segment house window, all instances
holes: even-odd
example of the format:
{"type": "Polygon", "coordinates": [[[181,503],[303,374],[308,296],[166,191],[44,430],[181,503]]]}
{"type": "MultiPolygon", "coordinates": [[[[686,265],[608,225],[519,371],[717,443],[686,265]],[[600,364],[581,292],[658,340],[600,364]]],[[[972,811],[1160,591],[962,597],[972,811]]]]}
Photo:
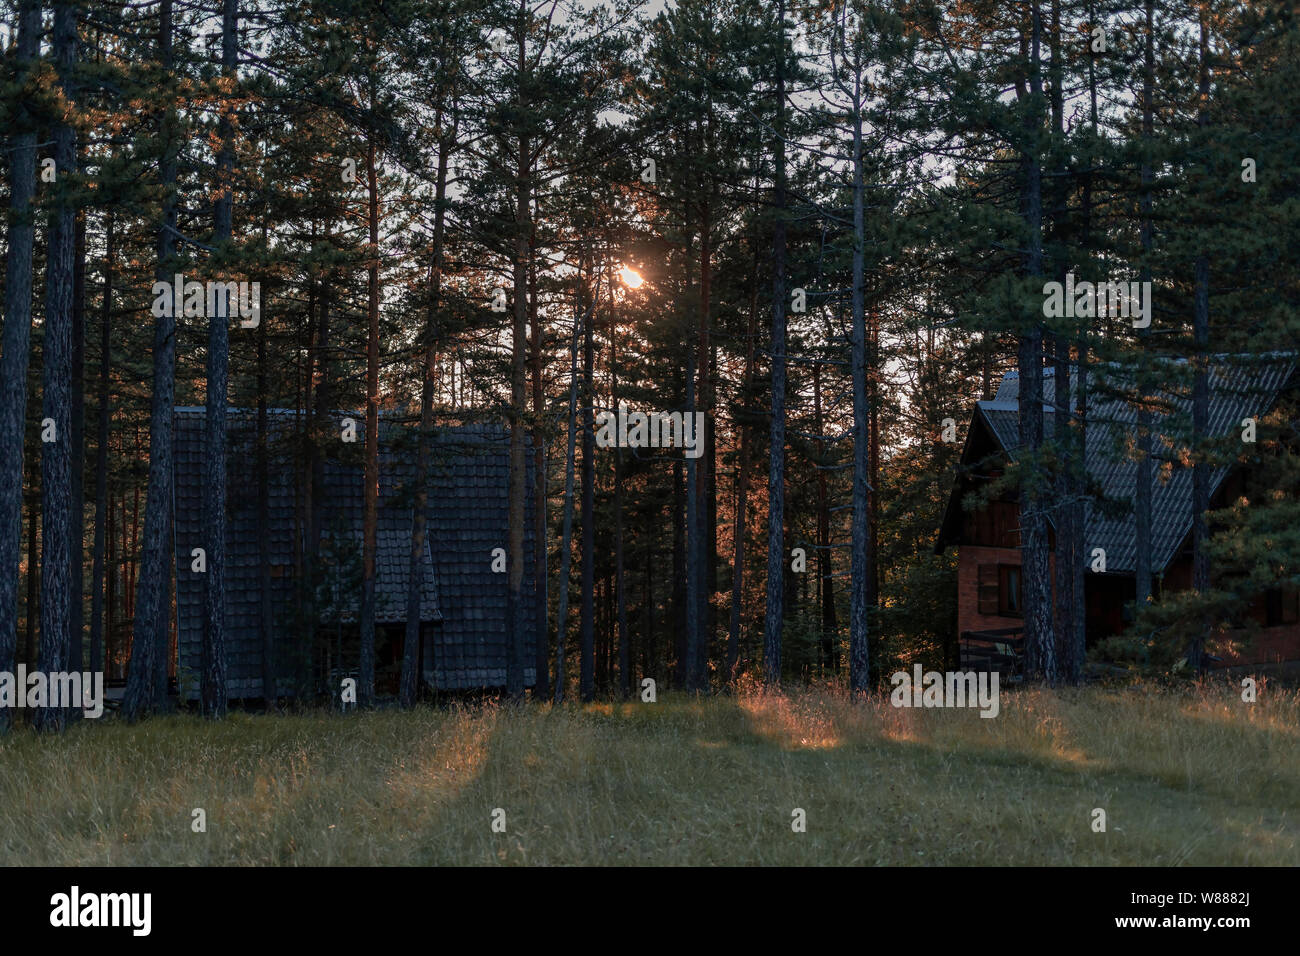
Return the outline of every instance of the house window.
{"type": "Polygon", "coordinates": [[[1019,617],[1023,616],[1022,605],[1021,569],[1020,565],[994,564],[984,564],[978,566],[978,610],[981,615],[1019,617]]]}
{"type": "Polygon", "coordinates": [[[1021,567],[1017,565],[998,565],[998,607],[1000,615],[1018,617],[1023,616],[1022,606],[1021,567]]]}
{"type": "Polygon", "coordinates": [[[1289,588],[1276,588],[1268,590],[1265,595],[1266,617],[1266,626],[1275,627],[1293,624],[1300,622],[1300,591],[1289,588]]]}

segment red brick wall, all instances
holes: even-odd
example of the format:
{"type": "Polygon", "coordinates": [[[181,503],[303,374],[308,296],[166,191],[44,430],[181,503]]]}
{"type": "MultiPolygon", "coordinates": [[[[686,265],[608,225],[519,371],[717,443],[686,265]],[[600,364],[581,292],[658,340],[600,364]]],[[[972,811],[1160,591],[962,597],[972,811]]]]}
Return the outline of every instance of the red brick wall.
{"type": "MultiPolygon", "coordinates": [[[[984,564],[1022,565],[1020,548],[960,544],[958,556],[958,632],[1002,629],[1023,627],[1023,618],[981,614],[979,610],[979,565],[984,564]]],[[[1300,660],[1300,623],[1255,630],[1254,638],[1247,645],[1243,632],[1231,632],[1211,644],[1206,650],[1222,659],[1221,667],[1268,664],[1300,660]]],[[[1125,625],[1121,609],[1134,598],[1133,579],[1104,578],[1087,581],[1088,641],[1122,631],[1125,625]]],[[[1191,559],[1185,552],[1172,562],[1160,583],[1166,594],[1191,587],[1191,559]]],[[[1266,621],[1261,603],[1252,613],[1261,625],[1266,621]]],[[[1049,569],[1054,567],[1054,556],[1049,556],[1049,569]]],[[[1055,574],[1049,570],[1053,583],[1055,574]]]]}
{"type": "MultiPolygon", "coordinates": [[[[1223,659],[1216,667],[1269,664],[1300,660],[1300,624],[1289,624],[1267,627],[1267,607],[1262,599],[1254,602],[1248,613],[1260,626],[1254,633],[1253,639],[1247,640],[1244,631],[1230,631],[1221,637],[1209,641],[1208,652],[1223,659]]],[[[1189,556],[1180,558],[1173,562],[1164,577],[1162,587],[1169,593],[1190,588],[1192,580],[1192,562],[1189,556]]]]}
{"type": "Polygon", "coordinates": [[[1255,632],[1252,640],[1247,644],[1244,638],[1244,632],[1231,632],[1222,639],[1210,641],[1207,650],[1222,659],[1222,663],[1214,666],[1223,667],[1269,664],[1300,660],[1300,625],[1293,624],[1262,629],[1255,632]]]}

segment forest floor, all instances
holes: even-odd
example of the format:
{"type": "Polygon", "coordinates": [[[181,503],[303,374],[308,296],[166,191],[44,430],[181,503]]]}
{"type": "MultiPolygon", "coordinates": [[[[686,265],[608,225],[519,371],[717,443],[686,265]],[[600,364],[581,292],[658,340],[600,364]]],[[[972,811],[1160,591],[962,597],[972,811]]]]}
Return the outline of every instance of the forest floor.
{"type": "Polygon", "coordinates": [[[251,864],[881,864],[1294,865],[1300,862],[1300,693],[1268,686],[1251,705],[1228,684],[1173,689],[1149,685],[1056,691],[1003,691],[1000,715],[986,720],[976,710],[896,709],[883,697],[855,705],[834,689],[799,690],[786,696],[750,692],[704,699],[664,693],[657,702],[516,707],[497,705],[342,715],[321,713],[279,716],[235,714],[219,724],[182,714],[128,725],[112,717],[80,722],[61,737],[39,737],[24,728],[0,741],[0,864],[94,865],[251,864]],[[1106,811],[1106,832],[1093,831],[1096,808],[1106,811]],[[204,810],[207,832],[194,832],[195,809],[204,810]],[[805,811],[806,832],[795,832],[796,808],[805,811]]]}

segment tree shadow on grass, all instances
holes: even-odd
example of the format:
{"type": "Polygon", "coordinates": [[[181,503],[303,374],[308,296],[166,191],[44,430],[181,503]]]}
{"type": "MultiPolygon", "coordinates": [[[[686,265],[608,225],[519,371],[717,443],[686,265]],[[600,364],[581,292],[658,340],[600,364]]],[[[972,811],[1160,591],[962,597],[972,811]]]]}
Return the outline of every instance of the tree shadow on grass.
{"type": "MultiPolygon", "coordinates": [[[[437,802],[436,823],[422,832],[420,862],[446,864],[927,864],[1241,862],[1244,854],[1219,837],[1226,819],[1237,830],[1250,825],[1223,795],[1172,786],[1155,774],[1088,757],[1088,743],[1072,742],[1069,717],[1046,721],[1038,739],[1028,726],[995,733],[975,713],[889,712],[877,705],[798,698],[689,698],[664,695],[658,703],[579,705],[501,713],[476,776],[455,794],[437,802]],[[1115,820],[1108,834],[1092,831],[1092,811],[1101,806],[1115,820]],[[970,718],[975,724],[949,732],[943,722],[970,718]],[[1189,832],[1209,834],[1200,844],[1189,844],[1189,832]]],[[[1250,853],[1283,855],[1295,838],[1294,823],[1283,822],[1272,845],[1254,846],[1250,853]]],[[[1274,825],[1274,806],[1256,828],[1274,825]]]]}

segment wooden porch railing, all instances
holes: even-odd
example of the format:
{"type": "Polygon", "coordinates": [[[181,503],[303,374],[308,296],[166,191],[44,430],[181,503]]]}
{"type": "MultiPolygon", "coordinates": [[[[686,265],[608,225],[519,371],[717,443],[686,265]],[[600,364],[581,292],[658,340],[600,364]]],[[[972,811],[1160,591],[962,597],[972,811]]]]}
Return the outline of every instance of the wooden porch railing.
{"type": "Polygon", "coordinates": [[[1008,628],[995,630],[962,632],[959,638],[960,665],[963,670],[988,671],[997,671],[1002,679],[1012,682],[1023,680],[1024,643],[1023,628],[1008,628]]]}

